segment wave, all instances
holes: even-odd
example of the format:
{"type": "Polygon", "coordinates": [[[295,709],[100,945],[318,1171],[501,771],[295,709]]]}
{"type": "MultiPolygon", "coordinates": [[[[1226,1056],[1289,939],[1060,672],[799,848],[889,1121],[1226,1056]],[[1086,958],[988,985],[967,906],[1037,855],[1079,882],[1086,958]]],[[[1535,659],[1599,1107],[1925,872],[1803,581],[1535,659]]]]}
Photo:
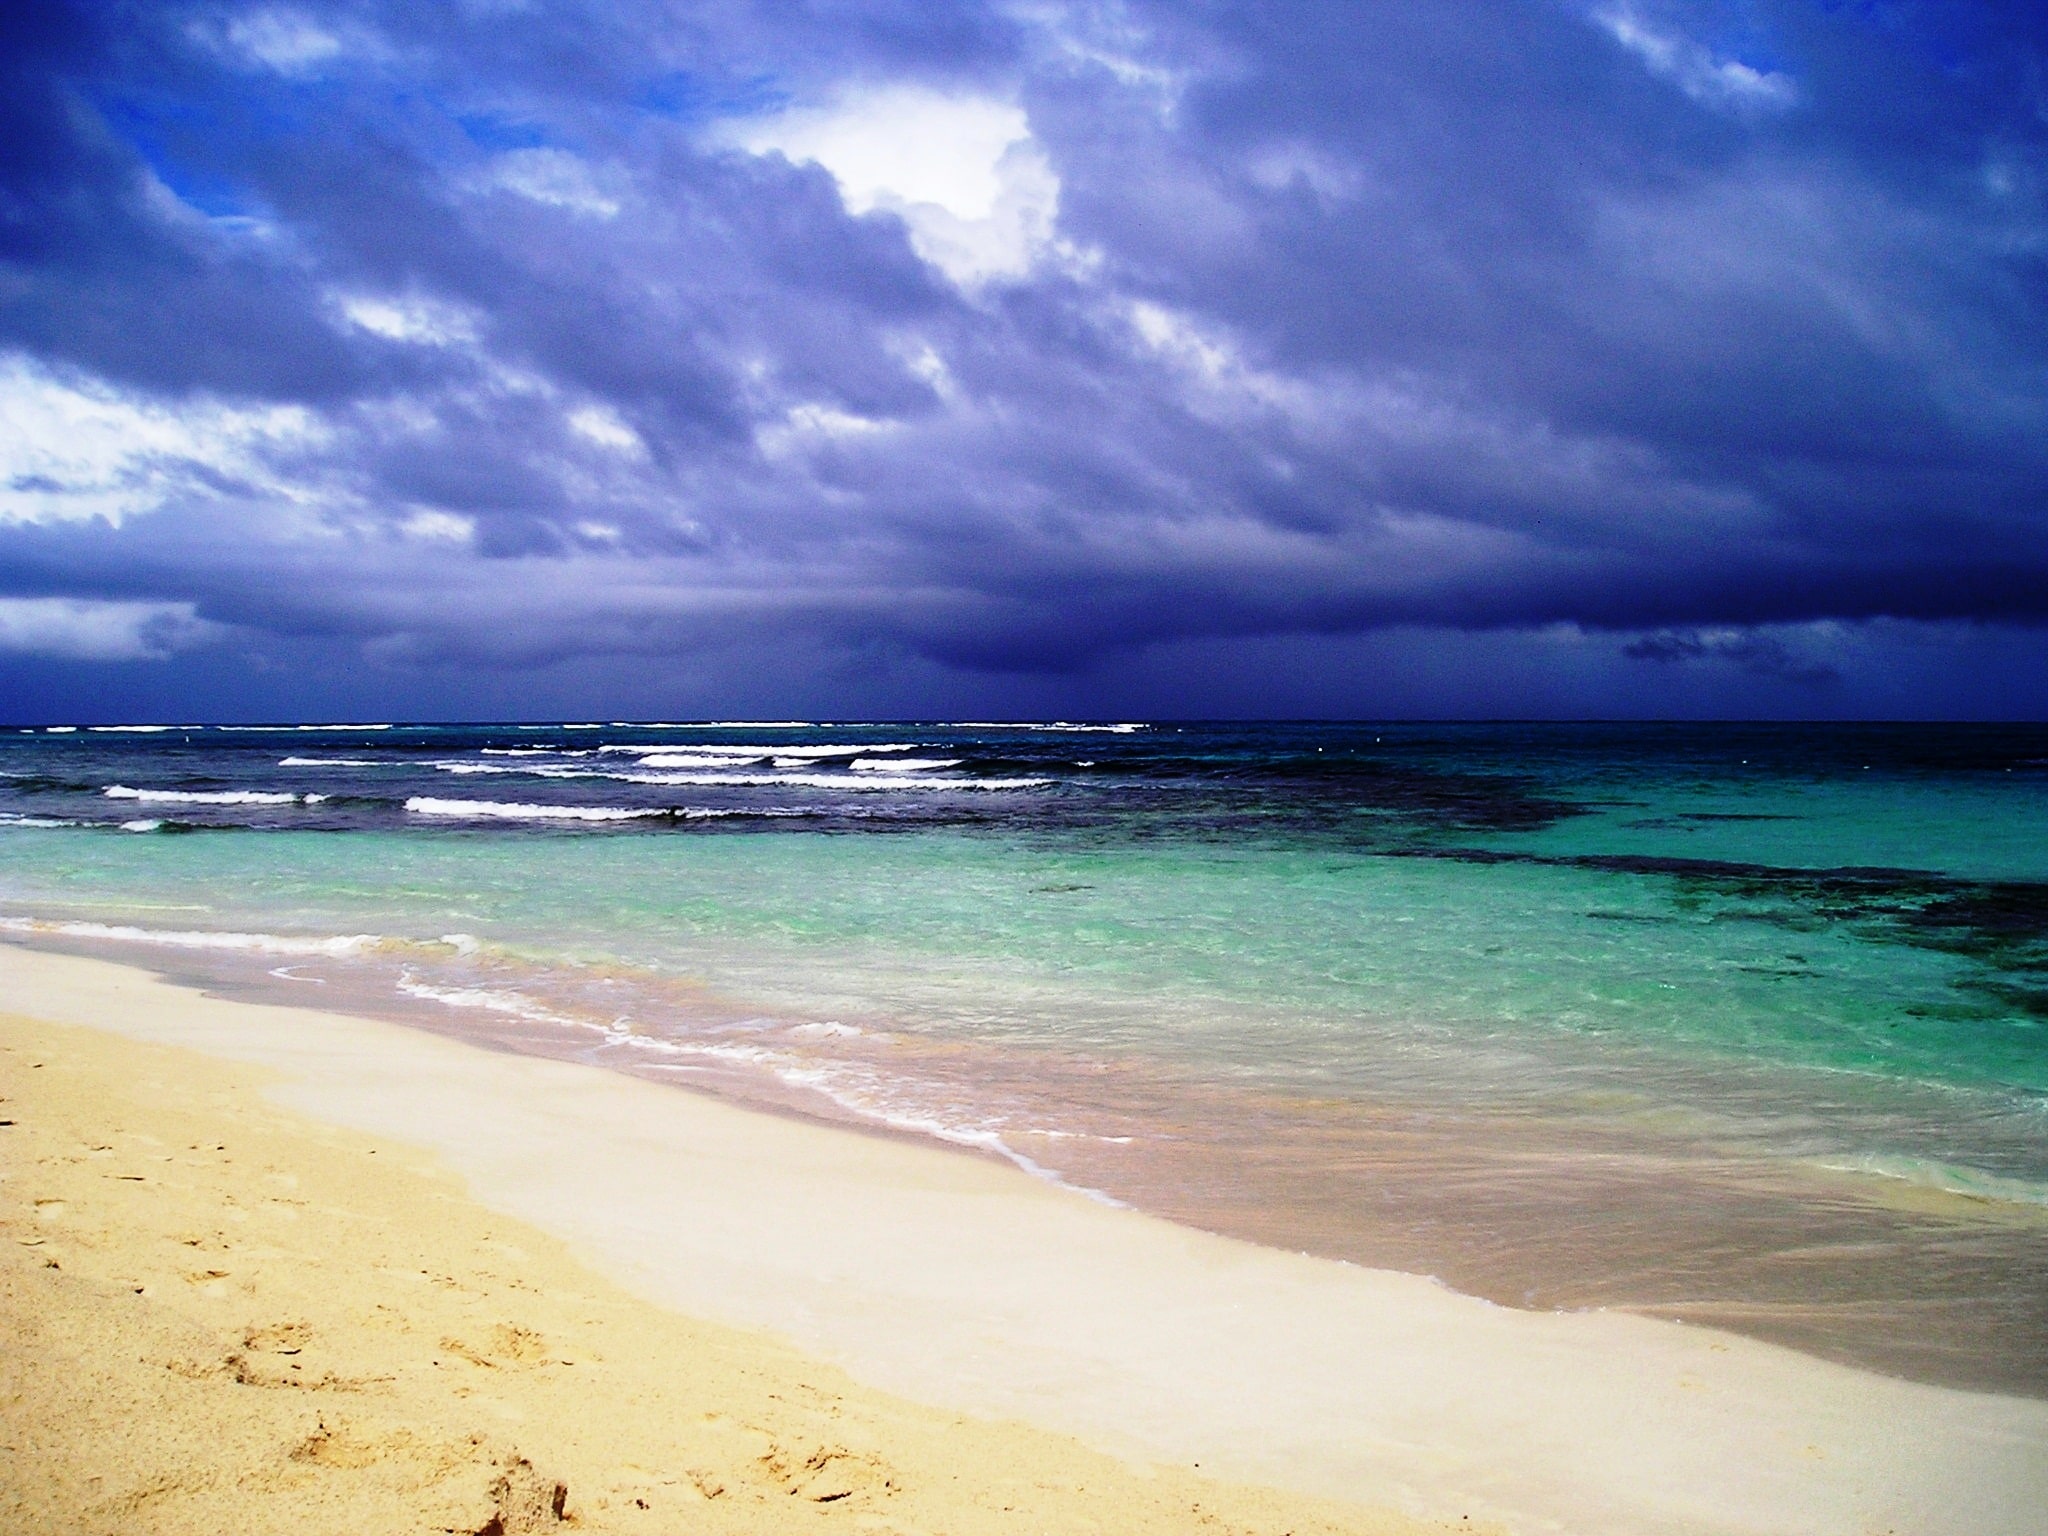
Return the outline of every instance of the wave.
{"type": "Polygon", "coordinates": [[[951,728],[962,729],[1034,731],[1080,734],[1090,733],[1130,734],[1151,729],[1150,724],[1133,722],[1105,724],[1058,721],[1047,722],[957,721],[945,723],[951,728]]]}
{"type": "MultiPolygon", "coordinates": [[[[899,753],[916,750],[912,743],[854,744],[769,744],[761,745],[692,743],[678,751],[674,746],[662,744],[622,744],[606,743],[599,748],[600,752],[639,754],[643,761],[672,754],[758,760],[765,757],[811,760],[899,753]]],[[[690,766],[686,764],[653,764],[664,766],[690,766]]]]}
{"type": "Polygon", "coordinates": [[[1124,1202],[1100,1190],[1075,1183],[1011,1145],[998,1124],[962,1124],[922,1108],[910,1108],[892,1100],[891,1090],[903,1087],[878,1073],[844,1063],[802,1060],[756,1047],[702,1047],[699,1053],[753,1061],[790,1086],[808,1089],[854,1115],[898,1130],[927,1136],[951,1144],[995,1154],[1035,1178],[1114,1208],[1128,1208],[1124,1202]]]}
{"type": "MultiPolygon", "coordinates": [[[[795,720],[763,721],[724,720],[692,722],[636,722],[616,721],[610,722],[612,728],[678,730],[719,729],[781,730],[818,728],[819,722],[795,720]]],[[[538,729],[544,727],[524,727],[538,729]]]]}
{"type": "MultiPolygon", "coordinates": [[[[909,789],[975,792],[1042,788],[1055,781],[1044,777],[982,778],[921,776],[926,770],[954,766],[959,760],[916,759],[852,761],[846,774],[796,771],[745,771],[760,758],[707,758],[692,753],[640,758],[631,770],[445,761],[431,764],[437,770],[459,776],[514,776],[553,779],[600,779],[644,785],[703,787],[799,788],[857,791],[909,789]],[[638,770],[670,767],[697,771],[653,772],[638,770]]],[[[787,759],[787,768],[797,770],[818,765],[816,759],[787,759]]],[[[786,760],[777,758],[773,766],[782,769],[786,760]]],[[[667,814],[647,809],[636,814],[667,814]]]]}
{"type": "Polygon", "coordinates": [[[1043,777],[984,779],[957,777],[914,777],[906,775],[863,776],[814,773],[722,773],[718,772],[676,773],[618,773],[600,776],[638,784],[704,787],[803,788],[854,791],[880,791],[909,790],[974,792],[1007,791],[1042,788],[1055,782],[1043,777]]]}
{"type": "MultiPolygon", "coordinates": [[[[861,1063],[818,1059],[763,1044],[673,1039],[638,1033],[622,1017],[605,1023],[560,1013],[521,993],[507,989],[437,986],[404,973],[397,986],[403,994],[460,1009],[482,1011],[597,1034],[607,1045],[657,1056],[695,1058],[740,1065],[765,1073],[791,1087],[813,1092],[856,1118],[1000,1156],[1032,1176],[1107,1205],[1122,1207],[1123,1203],[1105,1192],[1073,1183],[1010,1144],[998,1123],[963,1124],[927,1109],[903,1105],[899,1096],[909,1085],[861,1063]]],[[[793,1026],[788,1033],[805,1038],[852,1038],[866,1034],[856,1027],[831,1021],[793,1026]]],[[[700,1070],[674,1063],[671,1070],[700,1070]]]]}
{"type": "Polygon", "coordinates": [[[1818,1165],[1833,1171],[1868,1175],[1981,1202],[2048,1206],[2048,1184],[1989,1173],[1977,1169],[1917,1157],[1873,1154],[1846,1159],[1823,1161],[1818,1165]]]}
{"type": "Polygon", "coordinates": [[[556,820],[595,822],[613,822],[691,814],[662,808],[635,808],[547,805],[527,803],[449,799],[431,797],[412,797],[405,802],[404,810],[417,815],[459,819],[556,820]]]}
{"type": "Polygon", "coordinates": [[[428,765],[435,770],[460,776],[512,776],[557,779],[600,778],[615,778],[619,776],[599,769],[571,767],[552,764],[498,764],[457,761],[437,761],[428,765]]]}
{"type": "Polygon", "coordinates": [[[45,728],[45,734],[73,734],[79,729],[75,726],[51,726],[45,728]]]}
{"type": "Polygon", "coordinates": [[[516,992],[470,987],[444,987],[422,982],[408,972],[402,974],[396,984],[398,991],[403,995],[442,1003],[446,1006],[494,1012],[538,1022],[582,1028],[597,1028],[585,1021],[555,1012],[516,992]]]}
{"type": "MultiPolygon", "coordinates": [[[[669,768],[733,768],[761,762],[768,757],[763,751],[740,754],[701,752],[678,753],[662,752],[637,759],[642,765],[669,768]]],[[[792,762],[805,762],[809,759],[787,759],[792,762]]],[[[785,759],[776,759],[778,764],[785,759]]]]}
{"type": "Polygon", "coordinates": [[[330,724],[224,725],[212,726],[213,730],[236,733],[337,732],[379,732],[392,730],[396,727],[390,723],[334,723],[330,724]]]}
{"type": "Polygon", "coordinates": [[[73,827],[81,825],[74,821],[57,818],[41,817],[8,812],[0,814],[0,826],[8,826],[49,829],[73,827]]]}
{"type": "Polygon", "coordinates": [[[280,767],[323,767],[332,766],[361,767],[388,766],[375,760],[344,758],[313,758],[289,756],[279,761],[280,767]]]}
{"type": "Polygon", "coordinates": [[[311,802],[312,798],[293,793],[262,791],[229,791],[211,792],[137,789],[117,784],[103,788],[102,793],[108,798],[132,800],[142,803],[163,803],[229,805],[280,805],[311,802]]]}
{"type": "Polygon", "coordinates": [[[176,731],[196,731],[205,730],[205,726],[195,725],[129,724],[125,725],[109,725],[86,727],[87,731],[94,733],[113,733],[152,734],[176,731]]]}
{"type": "Polygon", "coordinates": [[[174,948],[223,950],[290,955],[348,955],[387,943],[383,936],[372,934],[308,937],[232,931],[160,930],[87,921],[0,917],[0,930],[17,933],[51,935],[140,943],[174,948]]]}
{"type": "Polygon", "coordinates": [[[136,819],[119,823],[119,830],[134,833],[148,833],[164,830],[168,824],[162,819],[136,819]]]}

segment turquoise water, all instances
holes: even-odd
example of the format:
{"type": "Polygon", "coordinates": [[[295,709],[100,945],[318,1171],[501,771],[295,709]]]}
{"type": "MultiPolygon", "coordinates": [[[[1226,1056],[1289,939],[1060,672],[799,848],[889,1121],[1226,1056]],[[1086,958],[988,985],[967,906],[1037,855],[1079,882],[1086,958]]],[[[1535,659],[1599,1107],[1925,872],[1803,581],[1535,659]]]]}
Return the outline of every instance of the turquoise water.
{"type": "Polygon", "coordinates": [[[543,846],[546,879],[537,879],[533,840],[268,832],[153,840],[17,830],[9,838],[6,894],[13,908],[163,922],[314,933],[387,932],[429,938],[457,927],[543,962],[567,956],[698,975],[740,995],[796,1011],[843,1009],[901,1015],[923,1026],[1054,1045],[1146,1045],[1239,1059],[1252,1071],[1344,1074],[1338,1039],[1377,1020],[1485,1037],[1516,1031],[1768,1053],[1792,1062],[2041,1092],[2048,1084],[2041,1018],[2000,1000],[1998,972],[1975,955],[1900,942],[1783,896],[1695,889],[1682,879],[1543,865],[1477,866],[1435,859],[1345,857],[1294,848],[1054,848],[980,831],[934,830],[871,840],[801,832],[754,838],[554,838],[543,846]]]}
{"type": "Polygon", "coordinates": [[[108,948],[222,983],[362,1007],[806,1111],[942,1136],[1103,1195],[1263,1240],[1418,1270],[1518,1305],[1623,1305],[1693,1317],[1935,1379],[2048,1391],[2048,732],[2021,729],[1331,726],[1036,730],[891,725],[790,728],[404,728],[375,732],[16,736],[0,756],[0,916],[22,940],[108,948]]]}

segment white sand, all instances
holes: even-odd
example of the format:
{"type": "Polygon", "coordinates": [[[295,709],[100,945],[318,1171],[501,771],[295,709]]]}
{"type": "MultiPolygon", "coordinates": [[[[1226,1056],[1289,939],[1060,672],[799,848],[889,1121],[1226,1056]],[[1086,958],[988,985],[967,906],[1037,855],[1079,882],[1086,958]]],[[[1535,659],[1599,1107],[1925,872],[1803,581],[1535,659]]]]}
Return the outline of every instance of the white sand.
{"type": "Polygon", "coordinates": [[[927,1402],[1059,1428],[1121,1453],[1432,1517],[1501,1519],[1518,1531],[2031,1534],[2048,1508],[2048,1404],[1902,1383],[1713,1331],[1612,1314],[1524,1314],[1454,1294],[1422,1279],[1274,1252],[1099,1205],[972,1156],[758,1114],[599,1070],[492,1053],[379,1022],[205,999],[128,968],[0,946],[0,1006],[46,1019],[81,1023],[280,1070],[279,1100],[309,1115],[432,1149],[488,1204],[563,1236],[593,1264],[650,1298],[706,1319],[771,1330],[874,1384],[927,1402]]]}

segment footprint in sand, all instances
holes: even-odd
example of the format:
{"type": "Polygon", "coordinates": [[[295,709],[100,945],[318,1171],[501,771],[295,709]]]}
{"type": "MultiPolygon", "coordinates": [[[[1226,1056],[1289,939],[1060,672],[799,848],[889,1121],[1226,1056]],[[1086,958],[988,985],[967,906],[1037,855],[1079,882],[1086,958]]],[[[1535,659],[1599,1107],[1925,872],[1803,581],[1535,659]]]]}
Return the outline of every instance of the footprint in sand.
{"type": "Polygon", "coordinates": [[[546,1338],[536,1331],[515,1324],[497,1324],[488,1331],[481,1342],[474,1343],[450,1336],[441,1341],[443,1348],[474,1365],[489,1369],[536,1366],[547,1362],[549,1354],[546,1338]]]}
{"type": "Polygon", "coordinates": [[[244,1347],[254,1351],[284,1355],[297,1355],[312,1338],[312,1330],[307,1323],[296,1321],[285,1321],[247,1330],[243,1337],[244,1347]]]}

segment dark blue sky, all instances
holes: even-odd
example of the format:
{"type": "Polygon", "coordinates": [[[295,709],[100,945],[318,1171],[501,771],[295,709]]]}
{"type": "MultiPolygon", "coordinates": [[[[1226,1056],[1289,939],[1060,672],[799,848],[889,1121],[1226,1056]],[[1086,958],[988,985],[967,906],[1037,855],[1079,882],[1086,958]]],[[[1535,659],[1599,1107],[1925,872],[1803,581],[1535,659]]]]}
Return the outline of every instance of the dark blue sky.
{"type": "Polygon", "coordinates": [[[633,0],[263,4],[20,2],[0,22],[0,718],[814,715],[2048,715],[2048,7],[1947,0],[1344,0],[1315,4],[633,0]]]}

